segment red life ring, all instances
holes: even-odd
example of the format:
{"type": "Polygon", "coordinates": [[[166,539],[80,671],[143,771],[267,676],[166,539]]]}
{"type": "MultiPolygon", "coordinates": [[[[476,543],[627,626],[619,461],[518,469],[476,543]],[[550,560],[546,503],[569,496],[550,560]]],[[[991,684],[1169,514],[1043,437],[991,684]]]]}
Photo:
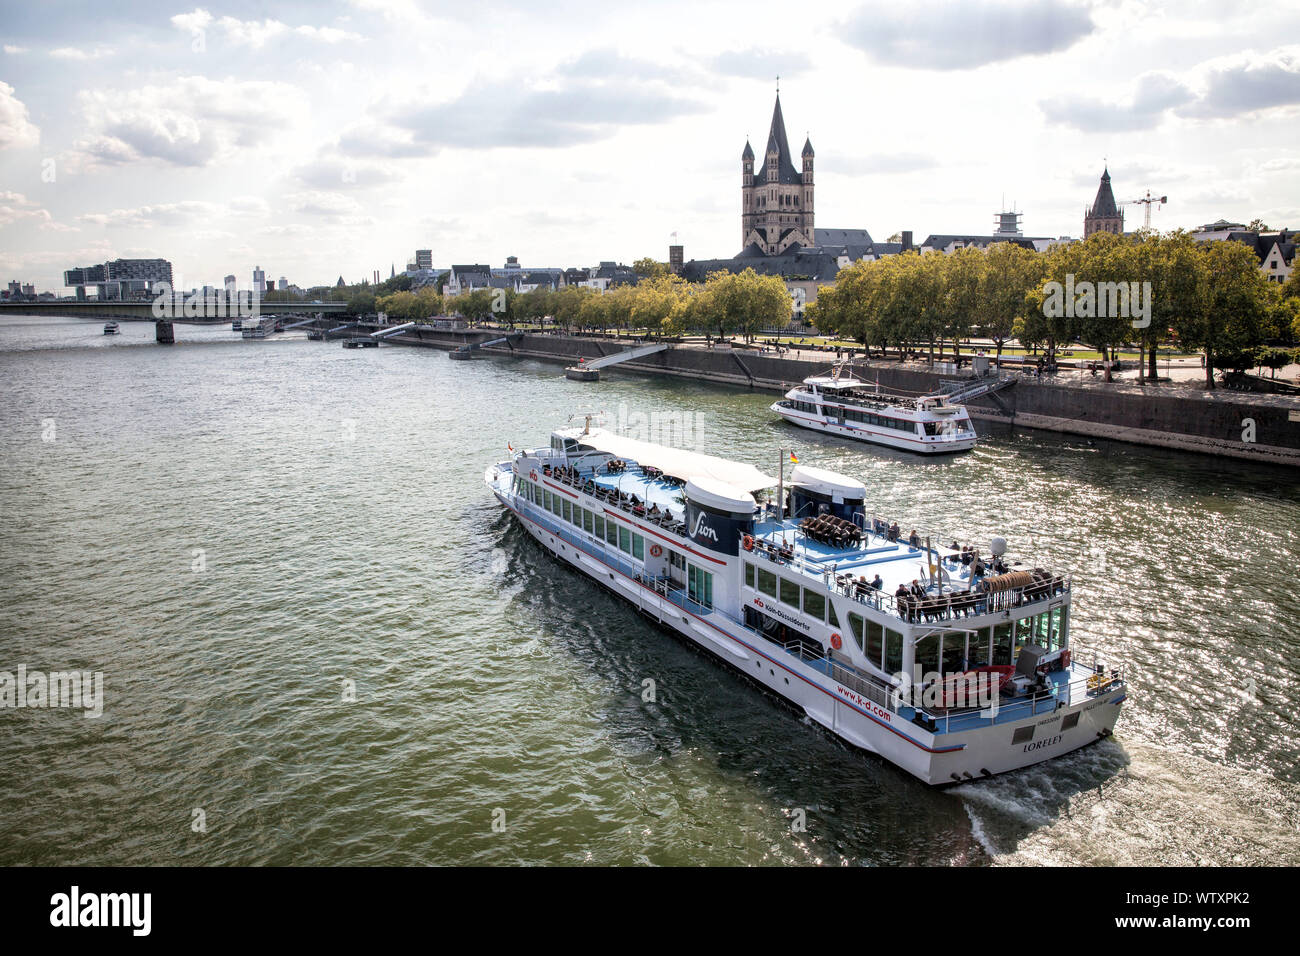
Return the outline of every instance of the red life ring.
{"type": "Polygon", "coordinates": [[[841,635],[837,632],[833,632],[830,637],[832,648],[836,650],[840,650],[842,646],[842,642],[841,635]]]}
{"type": "Polygon", "coordinates": [[[753,536],[746,534],[743,538],[743,546],[746,551],[752,551],[755,543],[753,536]]]}
{"type": "Polygon", "coordinates": [[[663,552],[663,547],[657,544],[653,544],[650,548],[650,556],[657,558],[661,556],[663,552]]]}

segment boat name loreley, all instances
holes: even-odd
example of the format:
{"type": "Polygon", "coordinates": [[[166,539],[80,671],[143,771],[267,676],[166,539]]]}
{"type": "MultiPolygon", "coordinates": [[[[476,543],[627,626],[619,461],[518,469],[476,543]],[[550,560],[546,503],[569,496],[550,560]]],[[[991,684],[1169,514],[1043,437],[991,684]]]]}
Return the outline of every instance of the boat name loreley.
{"type": "Polygon", "coordinates": [[[1123,672],[1093,660],[1086,665],[1071,635],[1071,576],[1009,557],[1004,539],[994,537],[986,551],[901,532],[898,524],[868,510],[866,487],[853,478],[797,463],[787,483],[783,452],[779,479],[747,464],[632,439],[594,426],[589,415],[584,425],[555,431],[549,446],[519,451],[486,469],[484,479],[494,496],[547,551],[781,697],[840,738],[892,762],[929,784],[951,784],[1014,770],[1065,754],[1111,734],[1128,691],[1123,672]]]}

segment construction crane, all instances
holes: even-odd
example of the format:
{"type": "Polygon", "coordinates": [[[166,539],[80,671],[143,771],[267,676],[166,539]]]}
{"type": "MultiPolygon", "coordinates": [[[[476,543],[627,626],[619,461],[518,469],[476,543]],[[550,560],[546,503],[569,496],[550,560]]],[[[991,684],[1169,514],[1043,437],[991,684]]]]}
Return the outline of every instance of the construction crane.
{"type": "Polygon", "coordinates": [[[1151,226],[1151,217],[1153,205],[1167,203],[1168,196],[1153,196],[1148,188],[1145,197],[1133,200],[1124,201],[1120,204],[1140,204],[1144,206],[1144,230],[1150,230],[1151,226]]]}

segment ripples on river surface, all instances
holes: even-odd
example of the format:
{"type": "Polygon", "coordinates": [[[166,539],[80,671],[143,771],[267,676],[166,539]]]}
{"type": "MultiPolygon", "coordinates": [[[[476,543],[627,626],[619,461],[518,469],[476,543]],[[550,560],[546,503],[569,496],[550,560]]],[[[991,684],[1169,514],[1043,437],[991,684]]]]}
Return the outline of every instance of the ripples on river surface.
{"type": "Polygon", "coordinates": [[[66,709],[0,711],[0,864],[448,864],[452,863],[653,864],[1271,864],[1300,862],[1297,755],[1300,498],[1294,471],[1027,431],[986,434],[973,454],[935,462],[824,438],[780,424],[767,410],[772,394],[615,374],[596,386],[565,381],[557,365],[497,359],[452,364],[441,351],[393,347],[356,351],[294,337],[245,343],[227,330],[179,327],[176,347],[153,346],[151,323],[124,323],[116,340],[84,320],[0,319],[0,581],[0,668],[103,670],[107,702],[99,720],[66,709]],[[938,792],[842,743],[551,559],[504,515],[481,483],[484,467],[505,457],[506,444],[537,446],[573,412],[596,407],[609,413],[689,412],[702,448],[771,469],[778,447],[793,448],[801,460],[862,478],[873,505],[906,525],[980,542],[995,534],[1076,574],[1075,639],[1129,665],[1132,687],[1114,739],[1019,773],[938,792]],[[642,702],[643,679],[656,681],[657,703],[642,702]],[[791,816],[802,807],[809,828],[792,833],[791,816]],[[204,810],[207,833],[192,832],[194,810],[204,810]],[[355,681],[356,702],[343,702],[344,680],[355,681]]]}

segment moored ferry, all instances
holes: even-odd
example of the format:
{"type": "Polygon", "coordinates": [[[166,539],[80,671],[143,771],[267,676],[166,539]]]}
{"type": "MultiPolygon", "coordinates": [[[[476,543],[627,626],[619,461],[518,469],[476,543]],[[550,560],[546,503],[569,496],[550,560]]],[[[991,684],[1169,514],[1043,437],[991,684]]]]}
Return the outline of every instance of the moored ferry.
{"type": "Polygon", "coordinates": [[[774,479],[750,465],[640,441],[594,427],[589,417],[584,426],[555,431],[548,447],[525,450],[487,468],[483,478],[494,495],[547,551],[794,705],[847,742],[888,759],[930,785],[953,784],[1021,768],[1070,752],[1111,734],[1128,690],[1123,671],[1083,657],[1071,636],[1071,576],[1009,559],[1003,540],[994,538],[986,555],[972,548],[941,547],[868,510],[866,487],[852,478],[804,465],[774,479]]]}
{"type": "Polygon", "coordinates": [[[114,335],[120,333],[119,323],[115,321],[110,321],[104,324],[103,331],[103,335],[114,335]]]}
{"type": "Polygon", "coordinates": [[[770,409],[795,425],[835,435],[925,454],[960,452],[974,447],[977,437],[968,412],[963,405],[947,403],[941,394],[912,398],[884,394],[876,387],[856,377],[841,365],[836,365],[828,375],[808,377],[770,409]]]}
{"type": "Polygon", "coordinates": [[[263,339],[276,331],[276,316],[261,316],[242,320],[241,329],[242,339],[263,339]]]}

